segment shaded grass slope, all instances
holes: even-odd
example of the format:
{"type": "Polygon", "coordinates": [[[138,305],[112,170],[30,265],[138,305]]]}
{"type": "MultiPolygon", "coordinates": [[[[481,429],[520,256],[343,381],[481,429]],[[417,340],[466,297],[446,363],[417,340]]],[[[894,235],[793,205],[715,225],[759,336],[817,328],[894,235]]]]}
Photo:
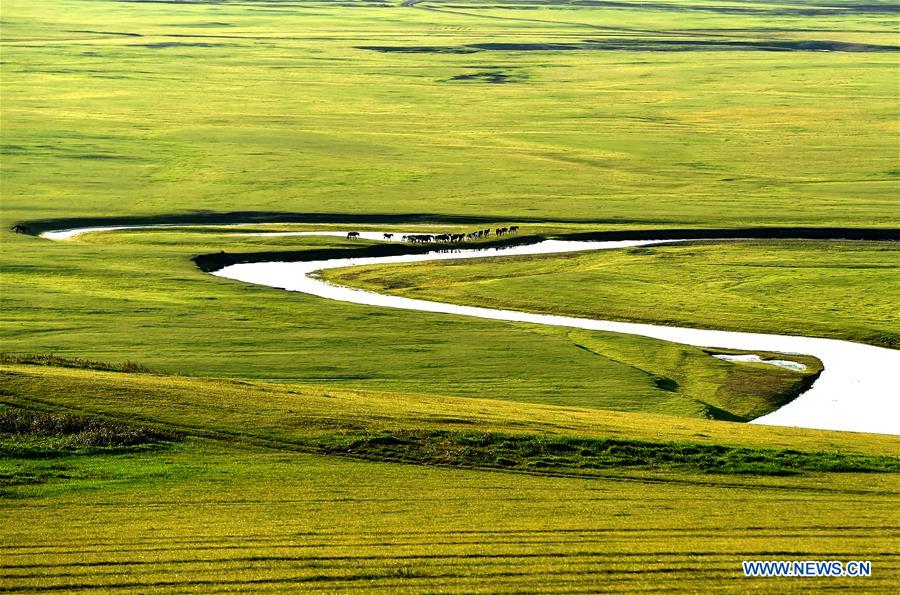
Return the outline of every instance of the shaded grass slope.
{"type": "MultiPolygon", "coordinates": [[[[48,415],[58,410],[80,416],[106,418],[111,422],[164,428],[198,437],[287,449],[323,449],[333,454],[367,454],[377,455],[379,448],[402,447],[418,454],[409,457],[419,459],[430,441],[449,454],[447,446],[472,447],[475,458],[467,462],[463,452],[459,464],[473,464],[497,448],[533,454],[566,453],[577,455],[591,451],[614,462],[618,445],[634,447],[620,452],[622,466],[664,467],[667,455],[673,464],[689,463],[685,457],[693,453],[701,459],[731,451],[739,459],[754,450],[774,461],[785,455],[834,450],[868,456],[900,443],[898,438],[759,426],[597,410],[546,406],[488,400],[391,393],[358,392],[291,385],[273,385],[244,382],[21,365],[2,367],[4,386],[0,399],[6,406],[44,411],[48,415]],[[796,451],[775,455],[777,448],[790,444],[796,451]],[[535,442],[541,434],[547,442],[535,442]],[[660,459],[650,454],[655,448],[660,459]]],[[[17,428],[47,428],[51,435],[68,426],[69,417],[30,417],[12,410],[4,431],[15,432],[17,428]]],[[[872,465],[858,470],[892,470],[892,464],[872,465]]],[[[694,470],[713,471],[712,465],[698,462],[694,470]]],[[[73,434],[84,424],[72,418],[73,434]]],[[[822,469],[837,470],[838,465],[822,469]]]]}
{"type": "Polygon", "coordinates": [[[603,469],[635,469],[723,474],[790,475],[805,472],[900,472],[900,460],[896,457],[881,457],[820,452],[806,453],[790,449],[745,448],[689,443],[655,442],[621,439],[594,439],[575,436],[551,436],[439,431],[403,431],[358,435],[351,434],[320,439],[313,444],[326,453],[364,457],[368,459],[481,468],[489,468],[555,474],[586,474],[603,469]]]}

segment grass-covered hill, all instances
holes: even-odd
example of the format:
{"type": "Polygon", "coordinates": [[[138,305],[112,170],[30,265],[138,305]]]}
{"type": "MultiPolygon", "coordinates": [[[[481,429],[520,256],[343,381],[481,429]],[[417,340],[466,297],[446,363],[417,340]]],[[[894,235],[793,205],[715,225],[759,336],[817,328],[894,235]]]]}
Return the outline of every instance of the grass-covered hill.
{"type": "MultiPolygon", "coordinates": [[[[99,364],[55,360],[56,365],[4,364],[0,417],[0,515],[4,527],[2,585],[11,591],[106,590],[141,592],[229,589],[275,590],[296,589],[408,591],[539,590],[577,591],[685,588],[743,591],[740,560],[776,557],[871,558],[876,574],[864,583],[868,590],[888,589],[900,570],[892,545],[899,467],[897,437],[779,428],[474,399],[350,391],[99,370],[99,364]]],[[[828,585],[859,586],[858,580],[838,579],[828,585]]],[[[791,588],[791,582],[772,580],[765,587],[791,588]]]]}

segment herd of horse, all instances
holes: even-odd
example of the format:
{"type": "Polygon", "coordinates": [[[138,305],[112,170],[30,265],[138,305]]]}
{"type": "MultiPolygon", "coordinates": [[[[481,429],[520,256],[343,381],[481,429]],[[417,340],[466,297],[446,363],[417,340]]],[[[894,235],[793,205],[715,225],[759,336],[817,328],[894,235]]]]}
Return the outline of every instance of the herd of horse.
{"type": "MultiPolygon", "coordinates": [[[[445,233],[439,234],[410,234],[401,236],[402,241],[412,243],[456,243],[470,241],[490,237],[492,232],[492,229],[484,229],[473,232],[454,234],[445,233]]],[[[514,235],[518,233],[519,226],[508,226],[510,227],[495,228],[492,233],[498,237],[508,235],[514,235]]],[[[355,239],[360,237],[360,233],[355,231],[347,233],[347,239],[355,239]]],[[[386,240],[392,240],[395,234],[391,233],[384,233],[382,237],[386,240]]]]}

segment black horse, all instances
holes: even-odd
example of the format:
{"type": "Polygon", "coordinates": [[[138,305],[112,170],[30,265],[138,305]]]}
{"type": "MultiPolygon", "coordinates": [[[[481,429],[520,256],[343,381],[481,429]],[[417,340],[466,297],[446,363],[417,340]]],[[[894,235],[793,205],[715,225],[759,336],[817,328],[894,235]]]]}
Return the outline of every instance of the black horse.
{"type": "Polygon", "coordinates": [[[355,239],[360,237],[360,233],[358,232],[353,231],[347,233],[347,239],[355,239]]]}

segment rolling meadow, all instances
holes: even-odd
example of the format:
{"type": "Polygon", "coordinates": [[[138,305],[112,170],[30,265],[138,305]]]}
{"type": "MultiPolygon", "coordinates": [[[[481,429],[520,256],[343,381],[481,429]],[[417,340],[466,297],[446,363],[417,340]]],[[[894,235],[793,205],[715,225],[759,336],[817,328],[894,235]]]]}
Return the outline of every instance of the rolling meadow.
{"type": "MultiPolygon", "coordinates": [[[[390,248],[342,237],[252,236],[263,231],[465,232],[516,224],[518,242],[596,232],[807,227],[895,231],[900,221],[897,154],[897,8],[891,1],[618,2],[550,0],[453,1],[0,0],[0,224],[0,592],[345,591],[417,592],[784,591],[842,587],[889,592],[899,574],[900,439],[894,436],[743,424],[790,401],[823,371],[817,359],[796,355],[806,372],[712,358],[711,350],[632,336],[364,306],[217,278],[198,267],[199,257],[298,259],[390,248]],[[747,559],[873,560],[872,578],[746,579],[739,563],[747,559]],[[111,231],[52,242],[38,232],[84,226],[156,223],[183,227],[111,231]]],[[[897,348],[898,253],[894,242],[783,239],[701,243],[617,251],[334,270],[328,280],[383,292],[464,304],[705,328],[813,335],[897,348]]]]}
{"type": "Polygon", "coordinates": [[[564,255],[484,259],[475,264],[464,261],[340,269],[323,272],[328,281],[404,296],[499,308],[629,321],[771,333],[821,336],[894,347],[900,339],[900,314],[895,306],[900,298],[900,261],[896,247],[887,242],[739,241],[720,243],[697,243],[564,255]]]}
{"type": "Polygon", "coordinates": [[[829,585],[889,591],[898,572],[895,519],[898,467],[896,437],[746,425],[675,417],[416,394],[376,393],[132,373],[55,366],[45,368],[5,362],[2,368],[6,396],[0,414],[4,536],[0,586],[9,591],[77,591],[162,592],[230,589],[496,592],[502,590],[575,592],[715,589],[729,592],[796,588],[796,579],[750,580],[740,576],[740,560],[773,558],[872,559],[875,574],[867,579],[827,579],[829,585]]]}

